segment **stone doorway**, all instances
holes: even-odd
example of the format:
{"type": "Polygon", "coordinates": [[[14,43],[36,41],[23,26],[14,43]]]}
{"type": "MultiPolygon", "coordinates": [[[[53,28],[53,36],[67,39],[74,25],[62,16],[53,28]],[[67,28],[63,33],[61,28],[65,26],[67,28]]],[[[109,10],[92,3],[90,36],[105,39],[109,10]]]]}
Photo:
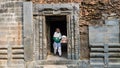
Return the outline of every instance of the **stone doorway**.
{"type": "MultiPolygon", "coordinates": [[[[66,26],[67,24],[66,29],[67,27],[66,31],[68,35],[67,34],[68,40],[68,45],[66,49],[67,49],[67,58],[69,59],[76,60],[74,59],[79,59],[80,57],[80,44],[79,23],[79,4],[75,3],[61,4],[34,4],[27,2],[25,2],[23,8],[24,6],[24,18],[26,18],[24,22],[24,32],[27,32],[27,33],[25,34],[30,34],[25,36],[25,38],[28,40],[23,41],[26,43],[25,52],[26,58],[28,61],[32,59],[35,60],[45,60],[47,58],[48,52],[49,50],[50,52],[50,48],[47,47],[47,43],[51,44],[49,43],[51,42],[48,42],[46,33],[47,35],[46,31],[48,31],[50,34],[50,30],[47,30],[48,27],[51,28],[48,26],[47,25],[47,29],[46,26],[47,24],[48,25],[48,23],[46,24],[46,17],[47,18],[52,18],[51,16],[63,16],[64,19],[65,16],[64,23],[66,20],[66,26]],[[31,52],[30,52],[26,50],[31,50],[31,52]],[[30,45],[32,46],[28,48],[27,46],[31,46],[30,45]],[[28,43],[25,41],[29,41],[28,43]],[[29,31],[29,33],[28,32],[26,31],[29,31]],[[27,13],[28,12],[30,13],[27,13]]],[[[57,18],[58,17],[53,17],[53,18],[57,18]]],[[[58,19],[62,19],[63,18],[58,18],[58,19]]],[[[63,28],[62,32],[64,30],[63,28]]],[[[61,26],[60,28],[62,28],[61,26]]]]}
{"type": "MultiPolygon", "coordinates": [[[[53,53],[54,49],[53,48],[53,39],[52,39],[54,32],[56,28],[60,28],[61,33],[62,35],[66,35],[67,37],[67,20],[66,15],[53,15],[49,16],[45,16],[46,24],[46,31],[47,39],[47,43],[48,55],[54,54],[53,53]]],[[[67,59],[67,45],[65,45],[63,46],[62,44],[62,57],[66,57],[67,59]]]]}

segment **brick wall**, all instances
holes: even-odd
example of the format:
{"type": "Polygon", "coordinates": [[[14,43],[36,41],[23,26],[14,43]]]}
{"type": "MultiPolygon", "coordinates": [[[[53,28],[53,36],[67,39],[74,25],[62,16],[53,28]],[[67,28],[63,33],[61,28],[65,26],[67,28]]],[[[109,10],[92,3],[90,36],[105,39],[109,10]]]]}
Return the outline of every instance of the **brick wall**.
{"type": "Polygon", "coordinates": [[[10,64],[10,67],[12,63],[17,64],[18,64],[19,60],[20,62],[23,61],[24,61],[23,52],[24,54],[22,44],[22,19],[23,21],[22,16],[22,1],[24,0],[0,0],[0,68],[3,66],[9,66],[10,64]],[[18,53],[21,52],[21,54],[18,53]]]}

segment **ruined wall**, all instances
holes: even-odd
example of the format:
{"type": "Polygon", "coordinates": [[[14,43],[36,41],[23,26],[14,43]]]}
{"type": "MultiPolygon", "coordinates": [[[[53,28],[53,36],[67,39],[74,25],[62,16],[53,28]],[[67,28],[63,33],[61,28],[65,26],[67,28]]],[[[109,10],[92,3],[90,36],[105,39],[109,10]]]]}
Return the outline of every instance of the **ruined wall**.
{"type": "MultiPolygon", "coordinates": [[[[49,3],[79,3],[80,5],[80,10],[81,8],[80,15],[80,30],[81,42],[80,40],[81,44],[81,59],[88,59],[89,57],[89,52],[88,35],[88,26],[91,25],[102,25],[104,24],[104,20],[108,18],[105,17],[111,15],[114,17],[119,18],[120,4],[119,0],[26,0],[27,1],[32,1],[34,3],[42,3],[40,4],[49,3]]],[[[23,0],[0,0],[0,25],[1,23],[0,28],[0,46],[6,46],[7,49],[8,44],[10,45],[14,45],[14,46],[18,45],[22,45],[22,20],[23,22],[22,17],[22,9],[21,5],[22,6],[21,2],[25,0],[23,0]]],[[[6,54],[8,53],[6,52],[5,52],[6,54]]],[[[6,57],[5,59],[7,59],[6,57]]],[[[3,56],[2,57],[3,59],[3,56]]]]}
{"type": "Polygon", "coordinates": [[[81,8],[80,15],[80,30],[81,42],[80,40],[81,44],[81,59],[88,59],[89,57],[89,46],[88,42],[89,44],[88,39],[89,39],[88,36],[88,26],[91,25],[102,25],[104,24],[104,20],[107,19],[107,16],[111,16],[117,18],[119,18],[120,5],[120,1],[118,0],[32,0],[33,3],[42,3],[40,4],[49,3],[80,3],[80,10],[81,8]]]}
{"type": "Polygon", "coordinates": [[[24,54],[22,43],[22,1],[24,0],[0,0],[0,68],[2,68],[2,66],[13,66],[10,64],[14,63],[12,64],[18,64],[18,62],[22,62],[19,64],[23,63],[24,59],[24,57],[23,52],[24,54]]]}

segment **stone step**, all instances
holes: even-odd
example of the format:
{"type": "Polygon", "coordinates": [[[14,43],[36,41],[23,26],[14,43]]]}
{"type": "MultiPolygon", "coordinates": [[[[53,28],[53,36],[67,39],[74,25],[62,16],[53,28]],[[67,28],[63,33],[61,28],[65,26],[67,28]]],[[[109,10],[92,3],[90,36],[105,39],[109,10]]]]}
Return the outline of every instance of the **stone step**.
{"type": "Polygon", "coordinates": [[[44,68],[67,68],[67,66],[65,65],[48,65],[44,66],[44,68]]]}
{"type": "Polygon", "coordinates": [[[35,68],[84,68],[76,65],[42,65],[40,66],[35,66],[35,68]]]}
{"type": "Polygon", "coordinates": [[[50,65],[54,64],[56,65],[60,65],[69,64],[67,65],[71,64],[75,64],[82,63],[82,61],[72,60],[38,60],[40,61],[36,61],[35,64],[38,65],[50,65]]]}
{"type": "MultiPolygon", "coordinates": [[[[86,65],[80,64],[82,65],[71,64],[73,65],[69,64],[71,65],[37,65],[34,67],[31,68],[91,68],[90,65],[86,65]]],[[[29,66],[28,68],[30,68],[29,66]]]]}
{"type": "MultiPolygon", "coordinates": [[[[31,63],[27,63],[27,68],[35,68],[33,67],[38,68],[42,68],[46,66],[57,66],[56,68],[60,66],[66,66],[68,68],[89,68],[89,66],[90,66],[88,61],[74,60],[38,60],[40,61],[35,61],[31,63]]],[[[52,68],[53,67],[51,67],[51,68],[52,68]]]]}

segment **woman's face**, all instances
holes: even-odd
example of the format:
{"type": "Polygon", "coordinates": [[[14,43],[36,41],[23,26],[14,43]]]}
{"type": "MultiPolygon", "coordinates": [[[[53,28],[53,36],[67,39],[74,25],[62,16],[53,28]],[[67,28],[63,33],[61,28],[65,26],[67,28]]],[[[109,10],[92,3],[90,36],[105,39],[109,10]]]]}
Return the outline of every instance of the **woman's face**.
{"type": "Polygon", "coordinates": [[[59,27],[58,29],[57,27],[56,32],[58,32],[59,34],[60,31],[59,27]]]}

